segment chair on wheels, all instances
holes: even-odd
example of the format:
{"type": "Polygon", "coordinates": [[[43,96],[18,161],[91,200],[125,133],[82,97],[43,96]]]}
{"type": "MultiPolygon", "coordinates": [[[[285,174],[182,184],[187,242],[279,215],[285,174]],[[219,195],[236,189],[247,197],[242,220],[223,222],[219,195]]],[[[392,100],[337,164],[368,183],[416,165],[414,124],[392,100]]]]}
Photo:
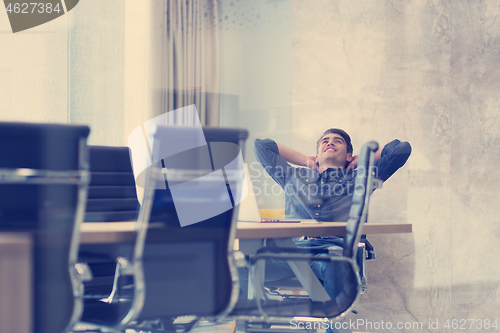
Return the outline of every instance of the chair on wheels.
{"type": "Polygon", "coordinates": [[[78,126],[50,124],[15,123],[1,122],[0,127],[0,230],[5,231],[18,231],[30,234],[33,245],[32,249],[33,265],[32,273],[33,305],[33,331],[39,333],[49,333],[66,332],[78,321],[82,312],[83,281],[91,277],[85,265],[77,263],[80,225],[83,216],[88,178],[88,169],[86,159],[86,142],[89,132],[88,126],[78,126]]]}
{"type": "Polygon", "coordinates": [[[271,324],[290,324],[290,320],[298,316],[304,321],[321,322],[325,317],[332,321],[339,320],[352,310],[356,301],[363,290],[357,261],[358,257],[358,245],[362,235],[363,224],[366,220],[370,194],[381,183],[373,178],[373,171],[374,153],[378,148],[378,144],[372,141],[363,146],[359,155],[358,169],[346,233],[343,242],[343,248],[331,248],[327,250],[306,249],[293,247],[285,248],[277,246],[267,246],[262,248],[255,254],[246,256],[254,288],[261,291],[256,293],[257,297],[250,299],[240,299],[231,315],[238,320],[237,331],[249,331],[252,323],[264,324],[263,328],[269,328],[271,324]],[[342,272],[338,279],[340,292],[332,299],[327,295],[321,299],[314,296],[306,297],[270,297],[266,295],[263,281],[259,281],[260,274],[256,270],[258,263],[270,259],[276,259],[285,260],[289,262],[312,261],[323,261],[336,263],[337,271],[342,272]]]}

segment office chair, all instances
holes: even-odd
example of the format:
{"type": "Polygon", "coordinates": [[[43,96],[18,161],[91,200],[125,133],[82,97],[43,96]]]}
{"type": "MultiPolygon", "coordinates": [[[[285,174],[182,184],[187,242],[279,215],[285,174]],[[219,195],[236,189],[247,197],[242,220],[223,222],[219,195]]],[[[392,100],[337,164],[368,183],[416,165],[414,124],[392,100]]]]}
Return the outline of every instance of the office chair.
{"type": "MultiPolygon", "coordinates": [[[[142,256],[149,219],[150,210],[153,198],[153,191],[149,187],[144,190],[143,204],[139,205],[136,190],[129,148],[125,147],[89,146],[91,181],[89,187],[88,202],[85,217],[85,222],[102,222],[137,221],[135,232],[135,241],[131,243],[85,244],[81,247],[80,260],[88,263],[95,278],[85,284],[84,309],[80,324],[77,328],[87,330],[119,331],[126,325],[130,323],[141,310],[145,296],[142,263],[142,256]]],[[[147,171],[146,180],[151,176],[147,171]]]]}
{"type": "Polygon", "coordinates": [[[244,130],[214,128],[158,127],[150,132],[150,142],[152,155],[163,159],[152,166],[159,170],[150,221],[163,227],[148,230],[143,259],[146,294],[143,307],[135,322],[127,326],[138,331],[163,332],[192,329],[203,318],[214,320],[228,314],[236,302],[238,293],[237,274],[233,256],[233,244],[236,231],[236,218],[235,207],[239,197],[238,193],[244,178],[242,151],[248,132],[244,130]],[[171,146],[181,142],[188,146],[193,140],[197,142],[197,147],[171,155],[167,154],[171,146]],[[179,326],[173,321],[180,316],[191,316],[192,320],[179,326]]]}
{"type": "MultiPolygon", "coordinates": [[[[88,146],[89,158],[89,168],[91,175],[91,179],[88,190],[87,203],[83,222],[110,222],[137,221],[138,214],[140,205],[137,196],[129,148],[125,147],[103,146],[88,146]]],[[[79,261],[88,263],[92,271],[93,279],[85,283],[85,299],[103,299],[115,294],[118,282],[123,283],[125,279],[120,279],[120,265],[115,259],[119,257],[131,257],[133,250],[133,244],[82,244],[80,248],[79,261]]]]}
{"type": "Polygon", "coordinates": [[[86,142],[89,132],[88,126],[80,126],[48,124],[15,123],[1,122],[0,127],[0,230],[27,232],[31,235],[33,246],[32,254],[33,260],[33,331],[39,333],[49,333],[66,332],[78,321],[82,312],[83,281],[91,277],[85,265],[77,263],[80,225],[83,216],[88,178],[86,151],[86,142]]]}
{"type": "MultiPolygon", "coordinates": [[[[319,322],[326,318],[334,321],[342,318],[351,311],[361,292],[362,288],[357,261],[358,251],[358,244],[361,238],[364,221],[366,221],[370,195],[380,183],[372,178],[373,160],[374,153],[378,148],[378,144],[373,141],[362,146],[359,156],[358,169],[346,233],[343,242],[343,248],[334,248],[327,250],[296,248],[263,247],[254,255],[246,255],[250,271],[255,273],[255,267],[259,261],[271,259],[278,259],[290,261],[298,261],[311,260],[332,262],[337,263],[337,269],[343,273],[339,277],[341,290],[333,299],[315,300],[308,298],[275,298],[267,297],[264,291],[259,294],[264,296],[248,300],[244,299],[239,300],[231,315],[237,319],[238,323],[236,327],[238,331],[249,331],[252,323],[264,324],[260,331],[270,328],[270,324],[290,324],[291,319],[299,317],[304,321],[314,321],[319,322]]],[[[254,288],[263,288],[263,281],[258,281],[259,274],[254,274],[254,288]]],[[[335,328],[331,328],[334,333],[335,328]]]]}

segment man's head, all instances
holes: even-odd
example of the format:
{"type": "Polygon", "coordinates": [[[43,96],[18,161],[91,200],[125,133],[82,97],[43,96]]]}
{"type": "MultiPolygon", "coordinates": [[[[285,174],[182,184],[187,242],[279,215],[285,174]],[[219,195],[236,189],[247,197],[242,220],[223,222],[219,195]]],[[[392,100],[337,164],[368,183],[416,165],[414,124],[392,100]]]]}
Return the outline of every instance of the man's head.
{"type": "Polygon", "coordinates": [[[345,168],[352,159],[352,155],[353,149],[350,136],[343,130],[335,128],[327,129],[317,142],[317,150],[316,161],[320,167],[329,167],[333,166],[345,168]]]}

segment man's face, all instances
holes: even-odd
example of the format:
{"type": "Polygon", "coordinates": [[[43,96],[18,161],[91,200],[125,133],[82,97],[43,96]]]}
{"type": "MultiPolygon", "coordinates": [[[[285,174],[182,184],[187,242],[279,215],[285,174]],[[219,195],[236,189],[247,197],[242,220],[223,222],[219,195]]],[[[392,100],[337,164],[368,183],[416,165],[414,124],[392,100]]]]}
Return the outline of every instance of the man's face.
{"type": "Polygon", "coordinates": [[[333,133],[329,133],[322,137],[319,144],[316,160],[319,166],[331,165],[335,165],[343,168],[347,162],[352,162],[352,154],[347,152],[347,145],[345,141],[341,135],[333,133]]]}

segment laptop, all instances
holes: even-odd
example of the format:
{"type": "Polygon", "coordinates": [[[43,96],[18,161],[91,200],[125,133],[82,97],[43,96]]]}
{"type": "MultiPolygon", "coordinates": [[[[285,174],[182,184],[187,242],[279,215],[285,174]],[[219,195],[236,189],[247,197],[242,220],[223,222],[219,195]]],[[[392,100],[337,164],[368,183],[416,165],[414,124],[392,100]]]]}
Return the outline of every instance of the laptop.
{"type": "Polygon", "coordinates": [[[243,188],[242,193],[247,193],[246,197],[243,199],[239,205],[238,217],[238,221],[243,222],[268,223],[299,223],[305,220],[297,219],[265,219],[261,217],[259,209],[255,195],[253,187],[249,173],[248,165],[245,163],[245,177],[246,179],[243,184],[243,188]]]}

